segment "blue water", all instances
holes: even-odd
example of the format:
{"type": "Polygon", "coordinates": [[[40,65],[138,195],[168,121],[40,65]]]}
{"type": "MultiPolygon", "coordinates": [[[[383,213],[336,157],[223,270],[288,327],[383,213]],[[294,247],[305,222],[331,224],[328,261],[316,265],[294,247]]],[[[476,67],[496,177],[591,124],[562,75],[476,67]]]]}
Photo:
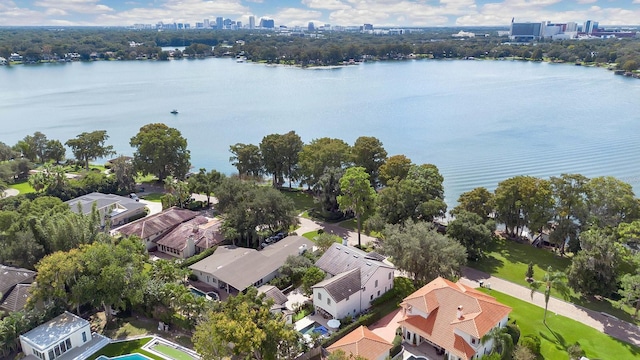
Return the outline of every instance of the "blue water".
{"type": "Polygon", "coordinates": [[[129,354],[115,357],[111,358],[108,357],[103,355],[99,356],[96,360],[146,360],[150,360],[149,358],[141,354],[137,353],[131,353],[133,354],[129,354]]]}
{"type": "Polygon", "coordinates": [[[324,136],[340,138],[352,144],[358,136],[378,136],[390,155],[404,154],[417,163],[432,163],[438,166],[445,179],[446,203],[454,205],[460,193],[481,186],[494,189],[498,182],[514,175],[555,176],[565,173],[581,173],[590,177],[610,175],[630,183],[640,193],[640,81],[615,75],[603,69],[541,63],[502,61],[418,61],[370,63],[338,69],[307,70],[242,63],[227,59],[203,60],[75,63],[4,67],[0,71],[0,141],[13,145],[26,135],[38,131],[63,142],[83,131],[105,129],[111,137],[108,142],[121,154],[132,154],[129,140],[145,123],[162,122],[179,129],[188,140],[194,166],[231,173],[235,170],[229,163],[229,146],[238,142],[258,144],[264,135],[295,130],[305,142],[324,136]],[[174,108],[180,111],[179,116],[168,113],[174,108]]]}

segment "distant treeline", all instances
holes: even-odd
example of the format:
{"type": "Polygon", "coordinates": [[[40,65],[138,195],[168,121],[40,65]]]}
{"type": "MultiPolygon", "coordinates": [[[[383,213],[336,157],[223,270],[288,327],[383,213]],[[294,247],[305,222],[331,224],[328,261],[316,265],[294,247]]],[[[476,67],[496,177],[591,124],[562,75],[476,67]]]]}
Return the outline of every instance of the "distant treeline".
{"type": "Polygon", "coordinates": [[[507,38],[495,36],[496,30],[478,29],[476,38],[456,38],[452,37],[459,29],[438,29],[410,32],[400,35],[377,35],[348,32],[324,32],[308,36],[281,35],[277,33],[254,30],[225,31],[205,30],[173,31],[137,31],[121,28],[104,29],[100,28],[69,28],[53,30],[42,28],[1,28],[0,33],[0,56],[8,59],[13,52],[22,55],[25,62],[53,61],[63,59],[66,54],[78,54],[80,60],[105,59],[166,59],[172,56],[178,58],[185,56],[242,56],[249,60],[305,66],[312,65],[335,65],[346,61],[400,59],[412,57],[441,58],[514,58],[592,64],[617,64],[617,68],[632,71],[640,68],[640,38],[551,41],[543,41],[533,44],[509,44],[507,38]],[[162,51],[161,47],[182,47],[186,47],[185,51],[172,52],[162,51]]]}

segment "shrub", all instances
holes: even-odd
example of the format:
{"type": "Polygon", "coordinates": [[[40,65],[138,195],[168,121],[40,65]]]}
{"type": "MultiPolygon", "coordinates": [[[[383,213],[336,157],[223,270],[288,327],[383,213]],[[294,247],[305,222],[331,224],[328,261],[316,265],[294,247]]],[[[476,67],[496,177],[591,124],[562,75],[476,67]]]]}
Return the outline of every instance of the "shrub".
{"type": "Polygon", "coordinates": [[[518,344],[521,334],[519,327],[514,323],[511,323],[506,326],[507,331],[511,337],[514,345],[518,344]]]}
{"type": "Polygon", "coordinates": [[[541,341],[539,337],[535,335],[526,335],[521,339],[520,344],[521,346],[526,347],[530,350],[533,354],[538,355],[540,354],[541,345],[541,341]]]}
{"type": "Polygon", "coordinates": [[[182,261],[180,267],[185,268],[209,256],[214,253],[218,246],[214,246],[214,247],[207,249],[199,254],[193,256],[186,259],[182,261]]]}
{"type": "Polygon", "coordinates": [[[193,274],[195,273],[191,273],[188,275],[188,279],[192,281],[197,281],[198,279],[197,275],[193,274]]]}

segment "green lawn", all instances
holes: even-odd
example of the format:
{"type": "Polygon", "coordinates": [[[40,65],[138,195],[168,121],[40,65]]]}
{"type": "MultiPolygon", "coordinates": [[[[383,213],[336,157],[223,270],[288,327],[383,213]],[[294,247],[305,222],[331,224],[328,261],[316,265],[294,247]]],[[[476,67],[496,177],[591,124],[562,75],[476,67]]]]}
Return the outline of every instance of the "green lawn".
{"type": "Polygon", "coordinates": [[[315,239],[319,234],[317,230],[315,231],[313,231],[302,234],[302,236],[312,241],[315,241],[315,239]]]}
{"type": "Polygon", "coordinates": [[[19,191],[21,195],[22,194],[34,193],[35,189],[30,185],[28,181],[21,181],[23,182],[16,183],[9,185],[9,188],[15,189],[19,191]]]}
{"type": "Polygon", "coordinates": [[[316,205],[312,196],[306,193],[299,189],[291,189],[293,190],[285,189],[280,189],[281,193],[294,202],[294,206],[295,208],[296,214],[299,214],[315,207],[316,205]]]}
{"type": "MultiPolygon", "coordinates": [[[[350,218],[352,219],[341,221],[338,225],[343,228],[348,229],[352,231],[357,231],[357,222],[355,218],[350,218]]],[[[382,238],[382,234],[381,234],[377,232],[367,232],[364,228],[364,224],[361,233],[364,234],[375,237],[380,238],[382,238]]]]}
{"type": "Polygon", "coordinates": [[[143,183],[141,184],[148,183],[154,183],[158,180],[156,176],[151,174],[144,175],[140,174],[138,174],[135,179],[136,183],[143,183]]]}
{"type": "Polygon", "coordinates": [[[161,202],[161,198],[166,194],[160,193],[150,193],[150,194],[142,196],[142,199],[154,202],[161,202]]]}
{"type": "Polygon", "coordinates": [[[496,291],[484,289],[480,290],[493,296],[500,302],[511,307],[513,311],[510,315],[510,320],[515,320],[521,331],[522,336],[530,334],[538,336],[541,341],[541,351],[543,359],[567,359],[566,349],[577,341],[589,359],[637,359],[640,355],[640,348],[615,339],[597,330],[571,319],[548,312],[547,317],[547,328],[542,321],[544,309],[496,291]]]}
{"type": "Polygon", "coordinates": [[[163,344],[161,344],[153,346],[153,350],[154,350],[163,354],[173,359],[178,360],[193,360],[193,357],[179,350],[168,346],[163,344]]]}
{"type": "MultiPolygon", "coordinates": [[[[494,276],[528,287],[529,283],[525,280],[525,275],[529,262],[534,262],[534,278],[538,280],[542,279],[549,265],[555,270],[566,272],[571,263],[571,259],[557,255],[550,250],[538,248],[506,239],[499,239],[494,241],[488,250],[486,257],[477,262],[469,262],[469,266],[488,273],[494,276]]],[[[595,311],[608,313],[628,322],[638,323],[632,316],[634,310],[629,307],[619,309],[613,306],[611,300],[604,298],[600,300],[593,298],[586,298],[572,291],[565,300],[595,311]]],[[[553,289],[552,296],[562,299],[562,295],[553,289]]]]}
{"type": "Polygon", "coordinates": [[[96,353],[87,359],[89,360],[93,360],[102,355],[112,358],[118,356],[134,353],[139,353],[152,359],[157,360],[164,360],[163,358],[150,353],[146,351],[141,349],[141,347],[148,343],[152,338],[150,337],[140,339],[109,344],[96,353]]]}

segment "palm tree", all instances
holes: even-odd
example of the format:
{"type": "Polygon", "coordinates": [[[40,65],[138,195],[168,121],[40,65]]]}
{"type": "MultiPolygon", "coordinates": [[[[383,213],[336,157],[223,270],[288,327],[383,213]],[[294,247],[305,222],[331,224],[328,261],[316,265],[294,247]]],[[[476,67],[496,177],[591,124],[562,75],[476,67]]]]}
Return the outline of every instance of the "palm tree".
{"type": "Polygon", "coordinates": [[[537,280],[533,280],[530,284],[531,290],[531,297],[533,300],[533,296],[537,289],[544,285],[545,289],[544,293],[545,299],[545,309],[544,313],[543,322],[546,326],[546,318],[549,300],[550,300],[550,294],[552,289],[557,289],[564,297],[568,291],[566,284],[566,274],[562,272],[558,271],[554,272],[551,266],[549,266],[544,276],[542,281],[537,280]]]}
{"type": "Polygon", "coordinates": [[[493,353],[495,352],[500,354],[503,359],[509,358],[514,346],[513,339],[509,333],[507,327],[494,327],[487,333],[481,338],[481,344],[485,345],[484,344],[490,341],[493,341],[493,346],[491,352],[493,353]]]}

